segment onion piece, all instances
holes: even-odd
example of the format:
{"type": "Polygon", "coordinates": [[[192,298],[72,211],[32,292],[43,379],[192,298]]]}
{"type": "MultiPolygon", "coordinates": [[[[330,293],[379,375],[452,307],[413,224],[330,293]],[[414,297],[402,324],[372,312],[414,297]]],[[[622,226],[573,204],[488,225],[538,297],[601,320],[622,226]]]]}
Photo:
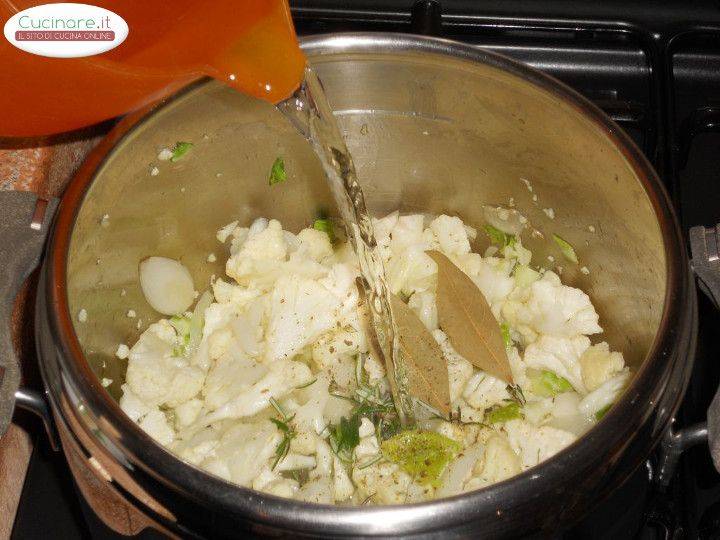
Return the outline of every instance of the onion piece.
{"type": "Polygon", "coordinates": [[[485,448],[483,444],[476,444],[464,450],[454,461],[449,464],[441,479],[442,484],[436,492],[436,497],[447,497],[461,493],[464,485],[468,479],[472,476],[473,469],[477,461],[483,457],[485,448]]]}
{"type": "Polygon", "coordinates": [[[485,205],[483,208],[483,214],[484,218],[490,225],[507,234],[515,235],[519,235],[527,222],[527,219],[523,217],[521,213],[516,210],[497,206],[491,206],[485,205]]]}
{"type": "Polygon", "coordinates": [[[152,308],[165,315],[174,315],[181,314],[189,308],[194,299],[194,286],[192,278],[187,268],[178,261],[170,258],[153,256],[141,261],[139,267],[139,275],[141,288],[145,298],[152,308]]]}
{"type": "Polygon", "coordinates": [[[189,330],[190,339],[187,348],[189,356],[193,354],[197,351],[202,338],[204,322],[204,313],[211,304],[213,299],[209,291],[205,291],[195,306],[191,320],[189,330]]]}

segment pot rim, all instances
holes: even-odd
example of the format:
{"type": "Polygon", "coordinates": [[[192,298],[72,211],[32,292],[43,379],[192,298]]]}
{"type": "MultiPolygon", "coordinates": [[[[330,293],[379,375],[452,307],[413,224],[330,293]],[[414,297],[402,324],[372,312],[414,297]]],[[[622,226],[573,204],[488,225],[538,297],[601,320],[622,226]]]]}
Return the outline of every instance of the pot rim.
{"type": "MultiPolygon", "coordinates": [[[[369,507],[345,507],[311,504],[265,494],[227,482],[181,460],[157,443],[123,413],[118,404],[105,390],[85,359],[72,323],[66,288],[67,256],[76,217],[96,173],[116,146],[136,129],[153,118],[153,113],[207,80],[194,83],[179,93],[127,116],[106,136],[84,161],[64,194],[57,217],[46,263],[47,273],[48,320],[59,351],[57,358],[66,382],[95,417],[103,436],[127,458],[126,468],[137,467],[167,486],[180,491],[201,504],[211,501],[218,509],[277,527],[300,531],[322,531],[328,534],[392,534],[436,530],[461,520],[470,521],[475,516],[496,512],[498,521],[503,521],[503,509],[520,504],[531,504],[533,496],[550,490],[558,478],[566,477],[598,451],[598,443],[623,449],[626,438],[644,424],[650,414],[643,405],[657,403],[667,384],[667,375],[680,325],[686,323],[689,279],[684,243],[668,194],[651,165],[629,137],[597,107],[572,89],[548,75],[498,54],[450,40],[405,34],[383,33],[347,33],[318,35],[302,39],[302,46],[308,56],[320,57],[340,53],[421,53],[485,64],[515,76],[571,106],[605,134],[623,155],[641,183],[655,210],[665,247],[667,280],[662,319],[651,348],[628,388],[601,421],[571,445],[544,462],[520,474],[482,489],[448,498],[413,504],[369,507]]],[[[656,429],[656,440],[674,412],[674,408],[663,411],[664,417],[656,429]]]]}

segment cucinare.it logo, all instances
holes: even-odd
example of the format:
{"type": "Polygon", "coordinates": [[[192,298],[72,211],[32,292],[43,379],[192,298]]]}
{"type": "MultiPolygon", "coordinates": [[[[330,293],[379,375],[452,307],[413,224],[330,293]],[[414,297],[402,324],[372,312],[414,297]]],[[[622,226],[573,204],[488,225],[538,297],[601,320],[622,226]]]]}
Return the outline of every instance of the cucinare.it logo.
{"type": "Polygon", "coordinates": [[[129,30],[126,22],[118,15],[109,10],[91,5],[75,3],[59,3],[35,6],[14,14],[5,24],[4,29],[5,38],[18,49],[37,55],[59,58],[73,58],[90,56],[102,53],[117,47],[126,39],[129,30]]]}

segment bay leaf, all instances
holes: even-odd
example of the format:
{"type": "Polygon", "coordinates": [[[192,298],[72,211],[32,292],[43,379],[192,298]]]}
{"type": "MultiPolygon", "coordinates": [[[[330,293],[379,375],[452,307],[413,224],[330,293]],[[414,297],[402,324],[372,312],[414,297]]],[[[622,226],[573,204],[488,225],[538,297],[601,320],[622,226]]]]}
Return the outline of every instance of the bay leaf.
{"type": "Polygon", "coordinates": [[[435,250],[426,252],[437,264],[438,268],[437,301],[438,319],[440,327],[447,335],[454,349],[476,367],[508,383],[513,383],[512,374],[500,326],[494,316],[486,299],[475,283],[444,254],[435,250]]]}
{"type": "Polygon", "coordinates": [[[398,296],[390,294],[390,304],[396,332],[398,336],[401,367],[405,372],[410,395],[425,402],[443,415],[448,416],[450,412],[450,396],[447,363],[440,347],[432,335],[412,309],[407,306],[398,296]]]}

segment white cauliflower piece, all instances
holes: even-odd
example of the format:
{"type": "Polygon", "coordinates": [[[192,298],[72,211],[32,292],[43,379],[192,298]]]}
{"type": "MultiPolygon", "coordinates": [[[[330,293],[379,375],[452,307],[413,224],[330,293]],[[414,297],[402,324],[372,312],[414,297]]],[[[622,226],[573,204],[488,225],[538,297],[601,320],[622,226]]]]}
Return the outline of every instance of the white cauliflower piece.
{"type": "Polygon", "coordinates": [[[431,331],[438,329],[438,319],[436,299],[435,294],[429,291],[419,291],[421,292],[416,292],[409,298],[408,306],[415,312],[426,327],[431,331]]]}
{"type": "Polygon", "coordinates": [[[123,393],[119,402],[121,408],[132,420],[136,422],[147,414],[153,408],[145,404],[131,389],[127,383],[120,386],[123,393]]]}
{"type": "Polygon", "coordinates": [[[226,282],[219,277],[212,283],[213,295],[216,301],[221,304],[230,303],[238,307],[245,305],[262,294],[262,291],[257,289],[244,287],[226,282]]]}
{"type": "Polygon", "coordinates": [[[503,317],[514,327],[527,327],[538,334],[545,334],[563,337],[572,337],[579,334],[588,335],[602,332],[602,328],[598,324],[598,316],[587,295],[578,289],[562,285],[557,275],[548,271],[541,278],[530,285],[527,302],[508,301],[503,307],[502,312],[503,317]]]}
{"type": "Polygon", "coordinates": [[[320,477],[309,480],[297,491],[296,498],[302,501],[320,504],[333,504],[333,486],[331,480],[326,477],[320,477]]]}
{"type": "Polygon", "coordinates": [[[396,211],[380,219],[373,219],[373,228],[379,252],[383,260],[387,262],[391,254],[390,248],[391,234],[398,220],[399,213],[396,211]]]}
{"type": "Polygon", "coordinates": [[[446,334],[440,330],[436,330],[431,333],[440,346],[444,356],[447,362],[448,370],[451,404],[454,404],[462,395],[468,381],[473,373],[473,369],[472,364],[454,350],[446,334]]]}
{"type": "Polygon", "coordinates": [[[381,504],[404,504],[408,496],[408,490],[412,482],[412,478],[395,464],[384,462],[379,462],[362,469],[355,467],[352,472],[352,478],[362,498],[374,494],[373,502],[381,504]]]}
{"type": "Polygon", "coordinates": [[[176,439],[170,448],[174,452],[183,459],[194,465],[197,465],[214,455],[214,449],[218,446],[220,438],[220,433],[215,429],[210,426],[195,433],[190,437],[185,440],[176,439]]]}
{"type": "Polygon", "coordinates": [[[156,406],[167,405],[174,407],[194,397],[201,389],[204,379],[204,373],[196,367],[188,365],[187,360],[179,357],[173,357],[173,347],[175,343],[175,331],[166,319],[150,326],[140,337],[138,341],[130,350],[126,375],[127,385],[140,400],[149,405],[156,406]]]}
{"type": "Polygon", "coordinates": [[[426,290],[433,285],[437,271],[437,264],[425,252],[425,246],[409,246],[402,254],[393,254],[386,268],[386,276],[389,289],[394,295],[402,292],[409,295],[414,292],[426,290]]]}
{"type": "Polygon", "coordinates": [[[468,233],[461,219],[457,217],[452,217],[445,215],[440,215],[430,223],[429,227],[434,233],[440,245],[441,250],[448,255],[461,255],[470,252],[470,245],[468,237],[468,233]]]}
{"type": "Polygon", "coordinates": [[[400,256],[408,248],[414,246],[423,246],[423,216],[418,214],[404,215],[399,216],[395,225],[391,232],[390,249],[394,257],[400,256]]]}
{"type": "Polygon", "coordinates": [[[270,362],[280,359],[290,359],[303,348],[317,339],[322,334],[334,326],[340,314],[342,300],[325,287],[316,281],[295,276],[284,276],[278,280],[270,298],[267,324],[265,360],[270,362]]]}
{"type": "Polygon", "coordinates": [[[489,438],[485,444],[485,451],[482,461],[476,465],[476,477],[470,485],[465,488],[476,489],[488,485],[499,482],[520,473],[522,469],[522,464],[520,459],[513,449],[506,437],[500,434],[494,434],[489,438]]]}
{"type": "Polygon", "coordinates": [[[483,294],[490,305],[494,314],[497,318],[501,309],[501,305],[514,288],[515,282],[514,278],[510,276],[511,266],[506,260],[493,257],[488,257],[481,260],[481,263],[477,266],[476,273],[470,275],[471,278],[483,294]]]}
{"type": "Polygon", "coordinates": [[[336,456],[333,457],[333,479],[334,501],[343,501],[349,499],[353,494],[355,490],[354,486],[348,474],[339,458],[336,456]]]}
{"type": "Polygon", "coordinates": [[[546,369],[568,380],[577,391],[583,394],[587,391],[584,384],[581,369],[580,358],[590,345],[590,340],[583,335],[570,338],[543,336],[525,349],[524,360],[527,367],[538,369],[546,369]]]}
{"type": "Polygon", "coordinates": [[[322,231],[317,230],[313,228],[305,228],[298,234],[299,248],[303,253],[306,253],[313,261],[320,262],[333,255],[333,249],[328,234],[322,231]]]}
{"type": "Polygon", "coordinates": [[[606,381],[616,374],[622,371],[625,365],[622,353],[618,352],[611,352],[609,346],[605,341],[588,348],[579,359],[583,381],[588,391],[592,391],[598,388],[606,381]]]}
{"type": "Polygon", "coordinates": [[[253,415],[268,407],[270,398],[281,399],[297,387],[310,382],[312,375],[309,368],[303,363],[285,360],[279,360],[269,365],[267,373],[260,380],[243,390],[235,397],[201,420],[207,424],[227,418],[239,418],[253,415]]]}
{"type": "Polygon", "coordinates": [[[236,398],[268,373],[268,367],[236,353],[235,355],[222,356],[213,366],[208,373],[202,392],[205,399],[205,406],[210,411],[215,410],[236,398]]]}
{"type": "Polygon", "coordinates": [[[482,411],[496,404],[500,404],[511,397],[507,390],[507,383],[488,374],[478,369],[467,382],[462,394],[468,404],[478,410],[482,411]]]}
{"type": "Polygon", "coordinates": [[[191,399],[175,408],[175,421],[177,428],[181,429],[189,426],[195,422],[199,415],[203,407],[203,402],[199,399],[191,399]]]}
{"type": "Polygon", "coordinates": [[[276,448],[282,438],[281,434],[275,425],[268,421],[249,424],[239,423],[230,428],[222,437],[214,452],[214,457],[209,458],[203,465],[211,470],[219,472],[226,478],[237,484],[250,488],[253,480],[259,475],[266,463],[275,453],[276,448]]]}
{"type": "Polygon", "coordinates": [[[147,413],[138,424],[145,432],[158,442],[164,446],[170,445],[175,438],[175,432],[168,422],[165,413],[156,408],[147,413]]]}
{"type": "Polygon", "coordinates": [[[522,469],[525,470],[545,460],[559,452],[576,440],[576,436],[568,432],[547,426],[538,427],[522,420],[512,420],[504,424],[504,429],[507,434],[508,440],[513,450],[520,456],[522,469]]]}
{"type": "Polygon", "coordinates": [[[321,372],[318,376],[316,382],[304,392],[309,398],[305,403],[295,410],[294,415],[293,424],[298,431],[313,431],[319,435],[324,432],[327,426],[324,416],[324,411],[330,396],[328,392],[329,388],[329,380],[327,375],[321,372]]]}

